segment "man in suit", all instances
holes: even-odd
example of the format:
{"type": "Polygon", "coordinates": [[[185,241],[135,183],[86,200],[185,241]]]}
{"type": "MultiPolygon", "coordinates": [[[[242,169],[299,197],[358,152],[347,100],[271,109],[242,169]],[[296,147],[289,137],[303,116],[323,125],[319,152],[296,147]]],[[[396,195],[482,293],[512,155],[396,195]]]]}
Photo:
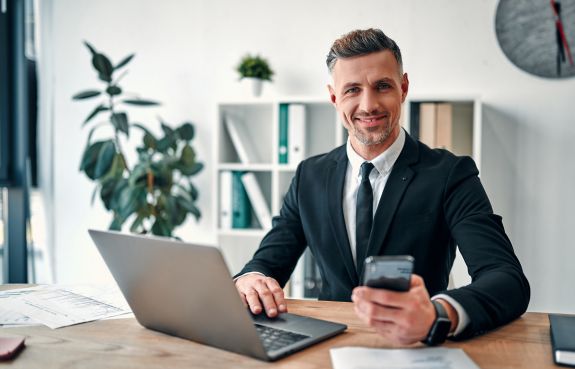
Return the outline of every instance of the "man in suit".
{"type": "Polygon", "coordinates": [[[282,289],[306,247],[310,247],[320,269],[322,280],[320,299],[346,301],[352,300],[358,317],[394,342],[407,345],[422,340],[429,344],[442,343],[448,335],[458,338],[473,336],[515,319],[526,310],[530,295],[529,285],[502,225],[502,218],[494,213],[478,176],[478,171],[471,157],[456,157],[446,150],[432,149],[410,137],[400,126],[401,106],[407,96],[409,85],[408,75],[403,73],[401,54],[397,45],[379,29],[351,31],[333,43],[326,61],[334,82],[328,86],[331,100],[349,134],[348,143],[328,153],[304,160],[298,167],[280,212],[252,259],[236,277],[235,284],[244,301],[256,315],[264,310],[271,317],[288,310],[282,289]],[[371,255],[405,255],[411,255],[416,259],[409,292],[397,292],[360,286],[364,258],[371,255]],[[446,290],[457,245],[465,260],[473,283],[462,288],[446,290]]]}

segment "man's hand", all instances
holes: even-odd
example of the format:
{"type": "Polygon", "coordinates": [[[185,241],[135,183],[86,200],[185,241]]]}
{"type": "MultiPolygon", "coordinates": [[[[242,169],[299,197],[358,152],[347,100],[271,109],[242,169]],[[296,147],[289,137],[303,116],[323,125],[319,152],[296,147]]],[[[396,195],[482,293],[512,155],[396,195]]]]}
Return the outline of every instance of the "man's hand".
{"type": "MultiPolygon", "coordinates": [[[[365,287],[358,287],[353,290],[352,299],[356,313],[363,322],[372,327],[380,334],[387,337],[394,343],[404,345],[415,343],[425,339],[436,317],[436,312],[422,278],[417,275],[412,275],[410,291],[404,292],[397,292],[389,290],[365,287]]],[[[452,318],[454,309],[444,301],[440,301],[444,306],[448,305],[453,329],[456,325],[457,314],[452,318]]]]}
{"type": "Polygon", "coordinates": [[[284,293],[278,282],[275,279],[258,274],[247,274],[236,279],[235,284],[246,307],[249,307],[252,313],[257,314],[262,313],[262,303],[268,317],[276,317],[280,313],[287,312],[287,305],[284,298],[284,293]]]}

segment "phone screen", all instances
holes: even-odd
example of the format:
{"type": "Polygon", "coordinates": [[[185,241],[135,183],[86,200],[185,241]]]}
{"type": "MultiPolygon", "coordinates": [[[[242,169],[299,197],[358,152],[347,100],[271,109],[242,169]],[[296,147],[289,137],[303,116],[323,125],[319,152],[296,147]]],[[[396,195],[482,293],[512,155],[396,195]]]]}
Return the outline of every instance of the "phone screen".
{"type": "Polygon", "coordinates": [[[408,255],[402,256],[374,256],[366,258],[364,269],[364,285],[371,287],[388,289],[396,291],[405,291],[409,290],[414,258],[408,255]]]}

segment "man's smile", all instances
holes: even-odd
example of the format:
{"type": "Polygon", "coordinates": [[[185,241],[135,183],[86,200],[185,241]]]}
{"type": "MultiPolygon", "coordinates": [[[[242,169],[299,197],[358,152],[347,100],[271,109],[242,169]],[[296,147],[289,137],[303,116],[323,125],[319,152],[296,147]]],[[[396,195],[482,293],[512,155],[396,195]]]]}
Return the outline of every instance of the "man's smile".
{"type": "Polygon", "coordinates": [[[387,117],[387,114],[378,114],[380,115],[362,116],[355,116],[353,119],[354,121],[359,123],[361,126],[368,127],[372,127],[377,126],[384,122],[387,117]]]}

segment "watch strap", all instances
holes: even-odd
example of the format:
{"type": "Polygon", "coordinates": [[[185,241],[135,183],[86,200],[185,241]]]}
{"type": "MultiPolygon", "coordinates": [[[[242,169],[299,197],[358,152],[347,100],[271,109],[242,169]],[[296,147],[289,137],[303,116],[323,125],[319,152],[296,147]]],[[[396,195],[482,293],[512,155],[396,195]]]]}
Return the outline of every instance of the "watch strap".
{"type": "Polygon", "coordinates": [[[436,313],[436,317],[425,340],[421,342],[431,346],[443,343],[446,339],[450,331],[451,326],[451,322],[448,315],[446,310],[442,304],[438,300],[433,300],[432,303],[435,309],[436,313]]]}

